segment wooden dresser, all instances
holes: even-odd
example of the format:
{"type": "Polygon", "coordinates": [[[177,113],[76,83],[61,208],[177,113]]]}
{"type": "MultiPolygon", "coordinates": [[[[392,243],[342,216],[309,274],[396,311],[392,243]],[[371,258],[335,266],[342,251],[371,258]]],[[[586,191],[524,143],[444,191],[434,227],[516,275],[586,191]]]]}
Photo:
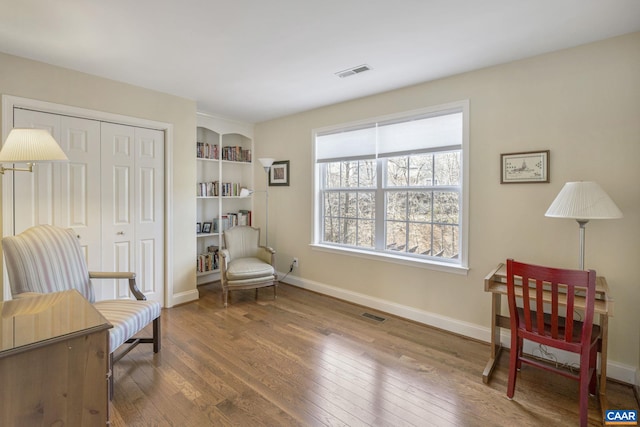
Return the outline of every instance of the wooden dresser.
{"type": "Polygon", "coordinates": [[[111,326],[103,316],[85,299],[76,291],[66,291],[0,302],[0,426],[49,426],[54,425],[77,426],[104,426],[108,424],[109,411],[108,390],[108,330],[111,326]]]}

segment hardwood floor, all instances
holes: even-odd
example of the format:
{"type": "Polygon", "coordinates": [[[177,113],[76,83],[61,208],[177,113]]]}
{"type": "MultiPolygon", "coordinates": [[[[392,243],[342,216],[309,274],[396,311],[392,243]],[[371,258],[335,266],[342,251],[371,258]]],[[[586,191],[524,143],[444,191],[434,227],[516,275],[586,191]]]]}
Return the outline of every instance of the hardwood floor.
{"type": "MultiPolygon", "coordinates": [[[[256,302],[253,290],[231,292],[229,308],[223,309],[219,284],[200,286],[200,300],[162,312],[162,351],[154,355],[148,346],[139,346],[115,365],[115,395],[111,408],[111,426],[323,426],[557,426],[578,425],[577,382],[525,366],[519,375],[514,401],[506,398],[508,352],[504,352],[489,385],[483,384],[481,375],[489,354],[489,345],[460,337],[412,322],[284,284],[280,286],[275,301],[271,289],[261,289],[256,302]],[[382,322],[362,316],[364,312],[385,318],[382,322]]],[[[639,409],[632,388],[612,381],[607,384],[609,404],[613,409],[639,409]]],[[[592,426],[602,425],[602,418],[596,398],[590,398],[589,421],[592,426]]]]}

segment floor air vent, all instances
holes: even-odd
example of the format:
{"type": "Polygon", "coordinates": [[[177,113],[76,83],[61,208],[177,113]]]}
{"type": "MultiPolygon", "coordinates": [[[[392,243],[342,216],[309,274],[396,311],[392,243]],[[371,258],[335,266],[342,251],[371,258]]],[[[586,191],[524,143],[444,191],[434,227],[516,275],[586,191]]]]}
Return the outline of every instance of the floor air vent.
{"type": "Polygon", "coordinates": [[[386,319],[382,317],[369,313],[366,312],[361,315],[364,317],[373,320],[377,322],[384,322],[386,319]]]}

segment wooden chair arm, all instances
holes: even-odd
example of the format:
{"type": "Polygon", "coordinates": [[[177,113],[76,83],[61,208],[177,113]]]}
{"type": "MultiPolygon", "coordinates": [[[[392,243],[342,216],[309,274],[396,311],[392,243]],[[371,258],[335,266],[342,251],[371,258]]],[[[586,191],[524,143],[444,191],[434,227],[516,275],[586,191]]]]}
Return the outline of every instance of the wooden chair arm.
{"type": "Polygon", "coordinates": [[[131,272],[89,272],[89,277],[99,279],[135,279],[137,273],[131,272]]]}
{"type": "Polygon", "coordinates": [[[89,279],[128,279],[131,293],[135,296],[136,300],[146,300],[146,296],[141,292],[137,286],[135,278],[136,278],[136,272],[89,272],[89,279]]]}
{"type": "Polygon", "coordinates": [[[263,246],[259,246],[259,248],[261,248],[267,251],[271,254],[275,254],[277,252],[271,247],[263,246]]]}
{"type": "Polygon", "coordinates": [[[226,276],[227,264],[231,259],[229,251],[226,249],[221,249],[219,252],[219,265],[221,273],[220,275],[220,279],[223,285],[226,284],[226,276]]]}
{"type": "Polygon", "coordinates": [[[259,248],[263,250],[258,253],[258,258],[262,259],[265,262],[271,264],[275,269],[275,256],[276,252],[273,248],[264,246],[259,246],[259,248]]]}

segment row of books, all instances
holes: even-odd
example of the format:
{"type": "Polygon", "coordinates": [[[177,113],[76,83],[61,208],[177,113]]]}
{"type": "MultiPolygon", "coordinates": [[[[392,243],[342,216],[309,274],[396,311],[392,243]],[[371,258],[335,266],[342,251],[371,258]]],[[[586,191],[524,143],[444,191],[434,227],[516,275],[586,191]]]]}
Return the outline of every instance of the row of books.
{"type": "Polygon", "coordinates": [[[211,247],[210,251],[206,253],[198,255],[196,268],[198,273],[213,271],[219,269],[219,258],[218,249],[211,250],[211,247]]]}
{"type": "Polygon", "coordinates": [[[220,216],[220,218],[214,218],[212,222],[204,222],[201,229],[199,225],[196,232],[205,234],[212,233],[217,234],[235,226],[250,226],[252,223],[252,212],[249,210],[239,210],[241,211],[227,213],[220,216]]]}
{"type": "Polygon", "coordinates": [[[250,210],[240,210],[237,212],[235,212],[224,214],[219,218],[214,218],[213,223],[213,233],[220,233],[227,229],[231,228],[235,226],[244,226],[252,224],[252,214],[250,210]]]}
{"type": "Polygon", "coordinates": [[[203,182],[197,183],[196,195],[199,197],[223,196],[224,197],[240,196],[243,187],[239,183],[225,182],[221,183],[217,181],[211,182],[203,182]]]}
{"type": "Polygon", "coordinates": [[[220,159],[220,150],[222,153],[222,159],[224,160],[242,162],[250,162],[252,161],[250,149],[244,149],[240,146],[224,146],[221,151],[217,144],[213,144],[201,142],[197,142],[197,152],[196,154],[197,158],[212,159],[220,159]]]}
{"type": "Polygon", "coordinates": [[[212,144],[200,142],[197,142],[197,158],[212,159],[219,159],[219,148],[217,144],[212,144]]]}
{"type": "Polygon", "coordinates": [[[222,148],[222,159],[224,160],[242,162],[252,162],[251,155],[251,149],[244,149],[240,146],[226,146],[222,148]]]}

